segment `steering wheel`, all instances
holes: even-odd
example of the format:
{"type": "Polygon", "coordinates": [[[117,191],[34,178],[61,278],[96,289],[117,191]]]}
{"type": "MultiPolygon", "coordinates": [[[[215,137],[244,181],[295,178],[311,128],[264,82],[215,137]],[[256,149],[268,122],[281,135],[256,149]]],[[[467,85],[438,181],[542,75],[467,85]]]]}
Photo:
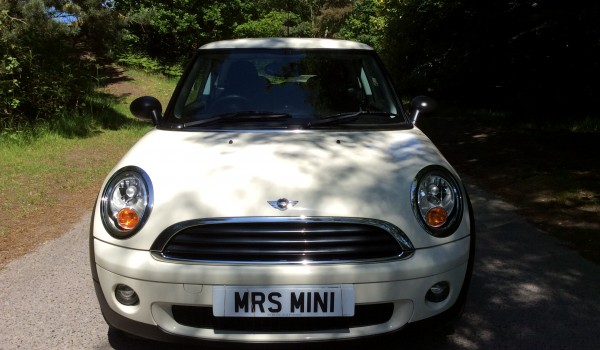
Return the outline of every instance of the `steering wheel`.
{"type": "Polygon", "coordinates": [[[215,100],[211,106],[211,110],[220,111],[235,111],[246,110],[251,103],[251,100],[248,98],[240,95],[234,94],[223,96],[215,100]]]}

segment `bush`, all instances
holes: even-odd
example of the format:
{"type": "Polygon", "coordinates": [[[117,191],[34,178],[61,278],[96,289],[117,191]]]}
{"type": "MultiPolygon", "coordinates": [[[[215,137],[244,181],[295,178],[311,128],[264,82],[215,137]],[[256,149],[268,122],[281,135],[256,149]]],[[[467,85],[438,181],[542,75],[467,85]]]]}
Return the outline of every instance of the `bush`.
{"type": "Polygon", "coordinates": [[[183,72],[182,65],[174,65],[162,64],[156,59],[151,58],[147,56],[133,53],[126,53],[119,56],[117,63],[124,66],[141,70],[147,73],[159,73],[174,78],[180,77],[183,72]]]}
{"type": "Polygon", "coordinates": [[[89,45],[84,45],[84,40],[90,37],[90,29],[86,27],[85,20],[92,18],[79,10],[79,21],[68,24],[56,19],[56,10],[52,10],[43,0],[27,0],[25,1],[4,1],[0,3],[0,130],[7,129],[22,130],[40,124],[51,124],[66,115],[71,115],[76,119],[86,98],[93,94],[98,82],[96,78],[97,66],[93,53],[88,52],[89,45]]]}

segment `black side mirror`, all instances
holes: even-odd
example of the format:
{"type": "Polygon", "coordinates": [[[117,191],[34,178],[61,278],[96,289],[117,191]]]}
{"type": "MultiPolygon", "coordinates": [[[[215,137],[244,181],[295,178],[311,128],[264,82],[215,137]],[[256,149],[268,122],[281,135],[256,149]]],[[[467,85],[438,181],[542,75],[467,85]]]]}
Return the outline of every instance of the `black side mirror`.
{"type": "Polygon", "coordinates": [[[155,97],[149,96],[143,96],[135,99],[130,105],[130,110],[132,114],[138,118],[143,120],[152,121],[154,125],[158,125],[158,121],[161,116],[162,118],[162,106],[160,102],[155,97]]]}
{"type": "Polygon", "coordinates": [[[417,123],[416,122],[418,117],[421,113],[428,113],[434,111],[437,105],[437,103],[432,98],[425,96],[418,96],[413,98],[411,102],[411,117],[413,125],[417,123]]]}

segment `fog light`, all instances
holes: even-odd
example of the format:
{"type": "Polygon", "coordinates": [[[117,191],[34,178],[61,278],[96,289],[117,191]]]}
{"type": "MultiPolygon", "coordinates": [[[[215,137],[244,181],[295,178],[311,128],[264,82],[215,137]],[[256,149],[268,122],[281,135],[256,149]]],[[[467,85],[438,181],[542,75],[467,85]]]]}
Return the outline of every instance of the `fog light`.
{"type": "Polygon", "coordinates": [[[120,284],[116,286],[115,292],[115,296],[117,300],[122,304],[127,306],[131,306],[139,304],[139,298],[137,294],[133,289],[126,285],[120,284]]]}
{"type": "Polygon", "coordinates": [[[448,296],[450,291],[449,283],[447,282],[439,282],[430,287],[430,288],[426,295],[426,300],[432,302],[441,302],[445,300],[448,296]]]}

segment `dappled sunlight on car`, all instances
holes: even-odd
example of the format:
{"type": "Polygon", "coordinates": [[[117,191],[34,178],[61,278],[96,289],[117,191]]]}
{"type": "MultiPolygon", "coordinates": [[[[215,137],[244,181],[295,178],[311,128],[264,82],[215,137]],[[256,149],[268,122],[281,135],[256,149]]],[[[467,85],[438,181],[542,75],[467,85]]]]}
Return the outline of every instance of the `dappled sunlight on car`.
{"type": "Polygon", "coordinates": [[[273,39],[223,41],[201,47],[163,115],[161,102],[148,96],[133,100],[130,109],[137,117],[154,122],[155,129],[146,134],[111,171],[100,196],[92,226],[92,272],[102,311],[108,323],[131,333],[157,340],[206,340],[245,343],[271,343],[341,341],[390,333],[421,324],[436,329],[457,320],[465,303],[473,264],[475,226],[469,198],[456,172],[426,136],[409,121],[432,109],[435,101],[421,95],[413,99],[411,115],[404,112],[374,51],[366,45],[342,41],[317,39],[280,39],[290,47],[282,50],[267,46],[273,39]]]}

